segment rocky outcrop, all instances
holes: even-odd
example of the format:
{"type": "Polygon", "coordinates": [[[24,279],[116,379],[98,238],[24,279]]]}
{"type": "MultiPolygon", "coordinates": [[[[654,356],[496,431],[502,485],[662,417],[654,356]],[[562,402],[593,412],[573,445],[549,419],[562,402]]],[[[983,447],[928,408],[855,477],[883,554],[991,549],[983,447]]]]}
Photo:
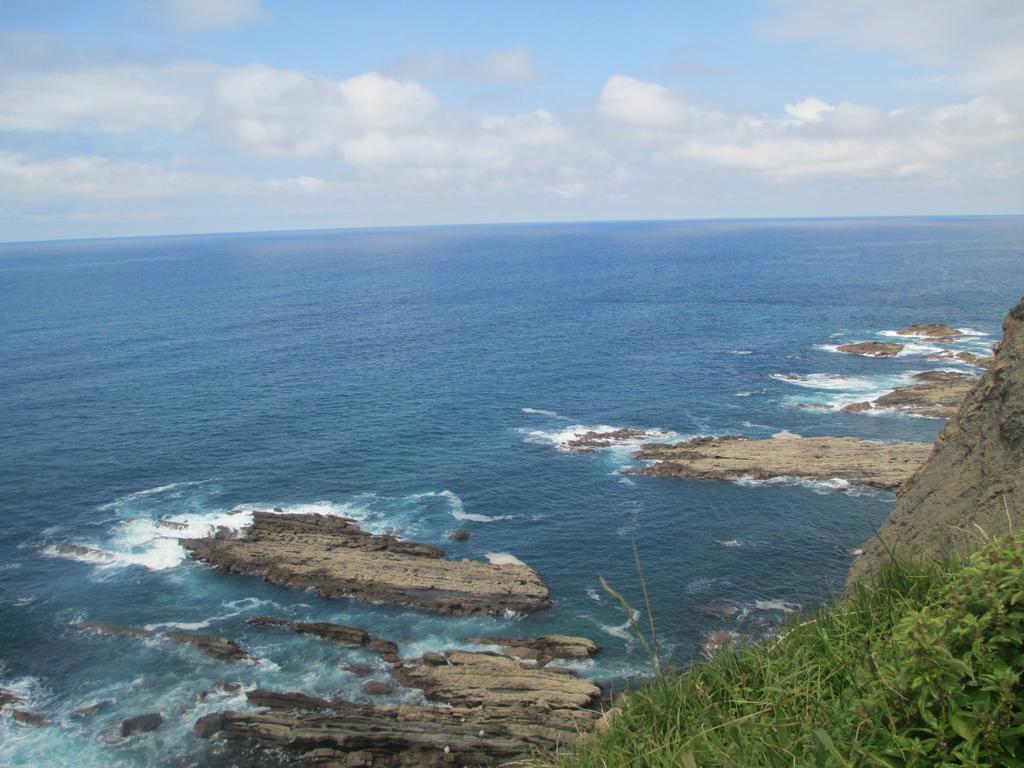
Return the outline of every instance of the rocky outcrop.
{"type": "Polygon", "coordinates": [[[488,636],[468,638],[469,642],[484,645],[494,645],[501,646],[505,654],[520,659],[532,660],[542,665],[556,659],[577,660],[589,658],[599,651],[599,646],[588,638],[562,635],[546,635],[537,637],[520,639],[488,636]]]}
{"type": "Polygon", "coordinates": [[[409,661],[395,667],[396,680],[423,690],[428,699],[444,706],[376,706],[315,698],[301,693],[281,693],[257,690],[247,694],[251,704],[264,710],[255,712],[223,712],[204,716],[195,723],[195,732],[204,738],[220,732],[224,737],[291,751],[308,766],[383,766],[498,765],[542,751],[548,752],[593,729],[601,714],[593,709],[600,697],[600,688],[565,671],[529,666],[505,656],[457,651],[409,661]]]}
{"type": "Polygon", "coordinates": [[[984,368],[990,367],[994,362],[993,356],[980,356],[967,351],[960,351],[944,350],[928,356],[927,360],[936,362],[949,361],[971,365],[984,368]]]}
{"type": "Polygon", "coordinates": [[[568,450],[578,453],[589,453],[601,449],[608,448],[621,443],[644,438],[650,436],[645,430],[630,428],[621,428],[616,430],[598,431],[590,431],[580,434],[572,439],[565,441],[564,445],[568,450]]]}
{"type": "Polygon", "coordinates": [[[350,518],[309,514],[284,515],[254,511],[252,525],[241,538],[188,539],[180,541],[193,558],[232,573],[258,574],[270,582],[313,591],[327,598],[353,597],[372,602],[383,602],[451,615],[530,613],[551,607],[548,589],[539,575],[526,565],[508,563],[496,564],[465,560],[444,560],[442,551],[433,546],[365,532],[350,518]]]}
{"type": "Polygon", "coordinates": [[[884,443],[867,442],[851,437],[801,437],[787,433],[767,439],[754,440],[743,436],[704,438],[673,444],[647,444],[633,454],[636,458],[656,463],[634,470],[634,474],[665,477],[680,477],[715,480],[734,480],[746,478],[760,480],[782,477],[796,477],[820,480],[842,479],[851,483],[887,489],[897,488],[925,461],[930,451],[930,446],[913,443],[884,443]]]}
{"type": "Polygon", "coordinates": [[[178,631],[159,632],[143,628],[117,625],[100,622],[81,621],[71,625],[76,629],[108,635],[124,635],[139,638],[150,638],[188,645],[217,660],[228,662],[240,662],[249,660],[250,656],[237,642],[217,636],[178,631]]]}
{"type": "Polygon", "coordinates": [[[976,379],[974,375],[963,372],[949,371],[927,371],[916,374],[912,377],[917,383],[896,389],[869,402],[854,403],[846,406],[841,410],[848,412],[862,412],[880,409],[898,409],[912,415],[933,418],[948,418],[955,414],[964,398],[971,389],[976,379]]]}
{"type": "Polygon", "coordinates": [[[837,347],[837,351],[852,354],[876,358],[889,358],[898,356],[904,350],[904,345],[892,342],[867,341],[844,344],[837,347]]]}
{"type": "Polygon", "coordinates": [[[974,386],[954,416],[940,434],[930,458],[902,488],[890,517],[877,536],[864,544],[862,555],[853,563],[848,586],[874,570],[892,552],[903,555],[967,552],[985,535],[994,536],[1024,527],[1024,300],[1010,311],[1003,323],[1004,338],[997,349],[993,365],[974,386]]]}
{"type": "Polygon", "coordinates": [[[896,331],[897,335],[904,336],[919,337],[937,340],[948,340],[956,338],[963,334],[957,329],[941,323],[917,323],[896,331]]]}
{"type": "Polygon", "coordinates": [[[302,634],[310,635],[346,646],[366,647],[381,654],[385,661],[392,663],[397,662],[399,658],[397,646],[392,642],[374,637],[362,629],[326,622],[302,622],[267,616],[256,616],[246,620],[252,626],[283,628],[302,634]]]}
{"type": "Polygon", "coordinates": [[[163,723],[163,718],[160,713],[154,712],[140,715],[123,720],[120,726],[120,734],[122,738],[126,738],[138,733],[150,732],[160,727],[163,723]]]}

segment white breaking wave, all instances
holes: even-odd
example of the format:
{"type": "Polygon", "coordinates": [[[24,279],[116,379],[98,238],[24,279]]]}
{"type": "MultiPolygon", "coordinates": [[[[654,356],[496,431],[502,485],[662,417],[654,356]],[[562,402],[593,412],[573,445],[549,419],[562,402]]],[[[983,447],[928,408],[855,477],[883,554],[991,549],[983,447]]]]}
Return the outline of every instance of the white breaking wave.
{"type": "MultiPolygon", "coordinates": [[[[633,643],[635,639],[631,631],[630,620],[620,625],[611,625],[599,624],[600,629],[609,635],[623,640],[629,643],[633,643]]],[[[631,612],[632,617],[631,621],[635,623],[639,620],[640,614],[638,610],[634,609],[631,612]]]]}
{"type": "Polygon", "coordinates": [[[482,514],[465,512],[464,505],[460,497],[453,492],[447,489],[440,492],[428,492],[414,495],[415,498],[421,498],[440,497],[446,499],[449,505],[451,516],[458,520],[477,522],[491,522],[499,520],[510,519],[514,516],[505,515],[499,516],[491,516],[482,514]]]}
{"type": "Polygon", "coordinates": [[[529,407],[523,407],[520,412],[535,415],[539,415],[560,420],[571,421],[570,417],[566,417],[552,410],[540,409],[529,407]]]}
{"type": "Polygon", "coordinates": [[[779,600],[756,600],[753,605],[757,610],[768,611],[779,611],[785,613],[792,613],[801,610],[802,606],[799,604],[786,602],[779,600]]]}
{"type": "MultiPolygon", "coordinates": [[[[899,374],[871,377],[840,374],[816,373],[803,375],[789,374],[770,374],[772,379],[803,388],[828,393],[828,397],[813,398],[809,401],[804,397],[786,399],[791,404],[812,404],[831,409],[840,409],[852,403],[872,401],[901,387],[915,383],[912,377],[917,371],[908,371],[899,374]]],[[[868,413],[878,414],[880,410],[876,409],[868,413]]]]}
{"type": "Polygon", "coordinates": [[[745,356],[753,354],[753,350],[739,349],[730,350],[730,354],[741,356],[745,356]]]}
{"type": "Polygon", "coordinates": [[[744,540],[740,539],[731,539],[727,540],[716,540],[716,543],[723,547],[730,548],[746,548],[752,546],[751,544],[744,540]]]}
{"type": "Polygon", "coordinates": [[[855,485],[844,479],[838,478],[833,478],[826,480],[817,480],[805,477],[791,476],[781,476],[764,479],[756,479],[750,476],[743,476],[735,479],[731,482],[744,487],[779,486],[793,486],[805,488],[821,495],[825,495],[836,492],[841,492],[855,496],[879,493],[880,492],[867,486],[855,485]]]}
{"type": "MultiPolygon", "coordinates": [[[[559,430],[537,430],[521,429],[517,430],[523,437],[524,442],[535,444],[550,445],[563,452],[571,452],[572,448],[569,444],[590,432],[599,433],[608,433],[617,431],[624,428],[605,424],[593,426],[574,424],[559,430]]],[[[611,445],[597,450],[607,450],[632,451],[638,449],[643,443],[675,441],[681,439],[677,433],[657,428],[643,430],[642,436],[627,439],[611,440],[611,445]]]]}
{"type": "Polygon", "coordinates": [[[965,336],[980,337],[986,337],[990,335],[990,334],[967,327],[962,327],[956,329],[961,334],[965,336]]]}
{"type": "Polygon", "coordinates": [[[496,565],[526,565],[524,563],[512,554],[502,552],[494,553],[485,553],[485,556],[489,563],[496,565]]]}

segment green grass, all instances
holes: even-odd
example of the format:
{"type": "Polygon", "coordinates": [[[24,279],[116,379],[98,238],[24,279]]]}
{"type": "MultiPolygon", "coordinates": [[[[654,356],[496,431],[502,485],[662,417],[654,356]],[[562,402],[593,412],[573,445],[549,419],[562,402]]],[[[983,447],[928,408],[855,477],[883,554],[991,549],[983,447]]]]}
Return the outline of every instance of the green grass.
{"type": "Polygon", "coordinates": [[[583,741],[556,762],[562,768],[637,766],[693,767],[702,766],[1024,766],[1024,688],[1020,677],[1024,666],[1024,536],[1016,535],[992,542],[965,562],[890,563],[872,580],[838,603],[790,623],[776,639],[723,652],[710,661],[660,675],[656,682],[628,695],[605,732],[583,741]]]}

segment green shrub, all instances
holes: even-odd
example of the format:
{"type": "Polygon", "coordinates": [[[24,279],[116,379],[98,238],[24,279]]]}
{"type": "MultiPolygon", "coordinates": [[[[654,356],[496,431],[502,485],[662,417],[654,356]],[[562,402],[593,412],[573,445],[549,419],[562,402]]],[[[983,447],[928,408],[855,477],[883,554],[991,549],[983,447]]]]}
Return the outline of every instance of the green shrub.
{"type": "Polygon", "coordinates": [[[1024,766],[1024,561],[1024,536],[1016,535],[992,542],[963,562],[890,563],[851,596],[812,616],[794,620],[777,639],[720,653],[712,661],[662,676],[657,683],[630,694],[605,733],[580,744],[560,761],[561,766],[889,766],[1024,766]]]}

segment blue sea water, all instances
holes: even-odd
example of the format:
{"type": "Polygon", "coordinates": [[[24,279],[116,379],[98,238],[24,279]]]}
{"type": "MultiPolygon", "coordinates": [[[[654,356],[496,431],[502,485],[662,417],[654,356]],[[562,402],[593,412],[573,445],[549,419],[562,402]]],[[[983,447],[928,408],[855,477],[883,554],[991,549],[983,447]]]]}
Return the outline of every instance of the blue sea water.
{"type": "MultiPolygon", "coordinates": [[[[34,729],[0,718],[0,765],[204,765],[231,761],[191,735],[191,723],[204,712],[244,707],[244,694],[213,693],[217,680],[358,699],[361,681],[338,665],[382,662],[361,652],[244,623],[257,613],[352,624],[398,642],[405,656],[462,645],[468,635],[564,632],[591,636],[604,650],[577,669],[617,690],[647,674],[646,658],[626,630],[623,612],[598,586],[601,576],[641,606],[632,545],[642,562],[664,652],[677,665],[698,657],[701,633],[722,628],[752,636],[771,630],[791,611],[812,607],[840,589],[855,548],[888,516],[893,496],[835,484],[703,482],[626,476],[631,444],[583,455],[563,451],[565,439],[596,425],[639,427],[674,437],[732,432],[763,438],[777,432],[930,442],[942,423],[895,414],[846,414],[833,408],[897,386],[910,372],[951,366],[928,359],[937,345],[921,340],[896,359],[866,359],[834,352],[827,345],[873,338],[913,322],[940,321],[978,332],[947,349],[982,351],[998,339],[1000,319],[1024,289],[1024,218],[568,224],[221,235],[0,245],[0,686],[20,693],[55,725],[34,729]],[[239,505],[355,515],[368,527],[442,545],[454,558],[509,553],[539,570],[550,586],[556,607],[532,618],[462,619],[332,600],[191,564],[160,517],[186,522],[192,531],[245,518],[225,514],[239,505]],[[236,638],[259,659],[254,665],[227,665],[170,643],[86,634],[69,626],[82,619],[160,628],[176,626],[236,638]],[[161,730],[120,743],[113,739],[120,719],[155,709],[167,719],[161,730]],[[717,620],[694,609],[710,601],[727,601],[741,610],[732,621],[717,620]],[[76,559],[56,555],[59,543],[80,543],[104,554],[76,559]],[[91,716],[75,716],[72,710],[94,701],[109,702],[91,716]],[[466,544],[446,539],[456,526],[472,531],[466,544]]],[[[418,700],[416,692],[400,690],[386,700],[418,700]]],[[[287,762],[287,756],[258,755],[257,763],[287,762]]]]}

